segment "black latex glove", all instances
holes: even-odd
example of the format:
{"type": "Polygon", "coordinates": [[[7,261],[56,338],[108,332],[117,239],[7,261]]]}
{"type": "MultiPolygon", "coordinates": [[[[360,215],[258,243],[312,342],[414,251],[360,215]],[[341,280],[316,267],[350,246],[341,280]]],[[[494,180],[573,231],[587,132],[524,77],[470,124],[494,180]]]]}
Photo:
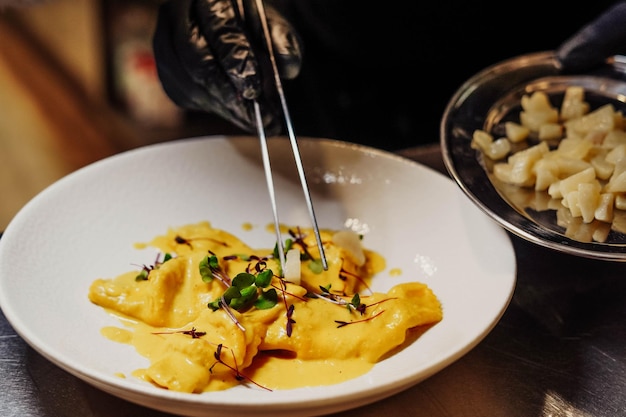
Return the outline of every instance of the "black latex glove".
{"type": "Polygon", "coordinates": [[[556,52],[558,58],[562,65],[564,71],[569,72],[583,71],[605,63],[606,59],[614,55],[626,53],[626,2],[620,1],[614,5],[594,20],[582,28],[559,47],[556,52]]]}
{"type": "MultiPolygon", "coordinates": [[[[282,128],[282,113],[276,93],[266,45],[261,36],[262,32],[254,0],[244,0],[245,14],[241,16],[237,7],[237,0],[170,0],[160,6],[153,41],[154,53],[160,80],[168,96],[180,107],[217,114],[246,131],[256,132],[256,124],[251,99],[257,98],[263,115],[263,122],[267,134],[278,134],[282,128]]],[[[300,42],[294,29],[270,4],[264,4],[279,76],[283,79],[293,79],[299,73],[301,62],[300,42]]]]}

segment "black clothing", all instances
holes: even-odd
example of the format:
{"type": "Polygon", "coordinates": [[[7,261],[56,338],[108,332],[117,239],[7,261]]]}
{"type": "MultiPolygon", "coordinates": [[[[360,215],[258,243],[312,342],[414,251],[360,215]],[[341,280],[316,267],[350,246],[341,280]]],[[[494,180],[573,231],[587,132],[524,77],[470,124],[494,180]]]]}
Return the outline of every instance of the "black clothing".
{"type": "Polygon", "coordinates": [[[296,134],[304,136],[327,137],[360,143],[389,150],[396,150],[439,141],[439,123],[448,101],[462,83],[485,67],[520,54],[553,49],[610,6],[612,1],[587,2],[582,6],[569,1],[477,2],[434,2],[408,1],[376,3],[359,0],[283,0],[274,2],[298,31],[303,43],[303,61],[300,75],[294,80],[284,81],[284,86],[296,134]]]}

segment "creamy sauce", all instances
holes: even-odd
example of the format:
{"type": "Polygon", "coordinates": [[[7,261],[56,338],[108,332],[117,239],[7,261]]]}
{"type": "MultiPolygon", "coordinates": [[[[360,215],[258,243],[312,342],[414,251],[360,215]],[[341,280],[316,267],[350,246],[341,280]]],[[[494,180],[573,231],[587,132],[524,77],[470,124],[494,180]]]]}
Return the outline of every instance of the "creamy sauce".
{"type": "Polygon", "coordinates": [[[389,270],[389,275],[393,277],[402,275],[402,270],[399,268],[393,268],[389,270]]]}
{"type": "MultiPolygon", "coordinates": [[[[365,249],[366,263],[360,267],[352,264],[343,249],[331,243],[333,231],[320,231],[329,268],[321,273],[309,268],[309,260],[302,260],[302,285],[282,282],[274,271],[273,288],[278,288],[278,302],[273,307],[261,310],[254,307],[240,311],[221,308],[214,311],[206,305],[224,294],[226,287],[219,279],[204,282],[198,266],[208,253],[216,254],[224,273],[231,279],[251,266],[264,266],[275,271],[280,270],[269,249],[252,249],[236,237],[205,222],[180,227],[137,247],[154,247],[174,257],[151,268],[146,279],[136,279],[140,271],[131,271],[114,278],[93,281],[89,294],[91,301],[121,318],[124,327],[111,326],[100,329],[103,336],[113,341],[131,345],[151,363],[147,368],[134,370],[133,376],[170,390],[196,393],[226,389],[241,384],[270,390],[334,384],[362,375],[371,369],[375,363],[406,342],[413,329],[425,329],[442,320],[442,310],[438,299],[426,285],[418,282],[397,285],[387,293],[371,293],[368,286],[373,276],[385,268],[385,259],[378,254],[365,249]],[[362,312],[348,306],[358,292],[362,312]],[[266,258],[259,264],[250,255],[266,258]],[[319,297],[308,297],[316,292],[319,297]]],[[[302,230],[306,250],[315,260],[319,255],[312,230],[302,230]]]]}

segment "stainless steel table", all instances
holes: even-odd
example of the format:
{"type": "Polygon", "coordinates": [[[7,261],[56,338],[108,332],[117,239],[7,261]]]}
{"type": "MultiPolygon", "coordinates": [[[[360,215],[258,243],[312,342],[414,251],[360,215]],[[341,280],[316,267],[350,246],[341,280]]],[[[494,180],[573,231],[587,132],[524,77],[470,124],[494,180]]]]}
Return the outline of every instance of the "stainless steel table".
{"type": "MultiPolygon", "coordinates": [[[[517,259],[517,285],[511,304],[492,332],[475,348],[449,367],[410,389],[380,402],[336,415],[365,417],[386,415],[393,416],[403,415],[437,417],[601,417],[626,416],[626,264],[578,258],[551,251],[511,236],[517,259]]],[[[3,315],[0,315],[0,417],[160,417],[173,416],[133,404],[107,394],[79,380],[54,365],[33,350],[16,334],[3,315]]],[[[438,145],[404,150],[401,154],[445,173],[438,145]]]]}

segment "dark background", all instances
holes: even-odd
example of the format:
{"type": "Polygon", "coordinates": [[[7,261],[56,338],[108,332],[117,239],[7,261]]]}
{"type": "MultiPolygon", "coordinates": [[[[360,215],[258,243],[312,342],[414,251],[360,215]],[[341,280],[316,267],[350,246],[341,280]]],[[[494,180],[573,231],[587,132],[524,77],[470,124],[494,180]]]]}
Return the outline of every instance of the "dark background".
{"type": "MultiPolygon", "coordinates": [[[[303,65],[299,76],[294,80],[282,81],[296,135],[339,139],[393,151],[439,141],[439,125],[446,106],[454,93],[464,82],[482,69],[518,55],[554,49],[583,26],[598,16],[615,2],[606,0],[578,3],[569,1],[527,0],[518,2],[492,1],[415,1],[311,0],[264,0],[279,8],[296,29],[303,44],[303,65]]],[[[116,55],[116,48],[129,40],[136,41],[138,32],[148,48],[159,0],[106,0],[104,4],[110,64],[116,55]],[[138,6],[143,6],[145,22],[136,18],[138,6]]],[[[172,131],[158,132],[160,138],[209,134],[234,134],[247,133],[214,115],[186,111],[184,121],[172,131]]],[[[111,69],[111,92],[119,79],[129,76],[111,69]]],[[[138,94],[135,87],[127,94],[138,94]]],[[[164,117],[156,116],[157,124],[164,117]]]]}
{"type": "Polygon", "coordinates": [[[362,143],[390,150],[395,150],[439,141],[439,122],[449,99],[463,82],[484,68],[500,61],[522,54],[553,49],[584,25],[608,8],[614,2],[598,1],[581,3],[531,0],[518,2],[383,1],[367,2],[356,0],[300,0],[284,3],[289,5],[287,12],[302,38],[304,45],[304,61],[300,77],[285,84],[296,133],[308,136],[328,137],[362,143]]]}

